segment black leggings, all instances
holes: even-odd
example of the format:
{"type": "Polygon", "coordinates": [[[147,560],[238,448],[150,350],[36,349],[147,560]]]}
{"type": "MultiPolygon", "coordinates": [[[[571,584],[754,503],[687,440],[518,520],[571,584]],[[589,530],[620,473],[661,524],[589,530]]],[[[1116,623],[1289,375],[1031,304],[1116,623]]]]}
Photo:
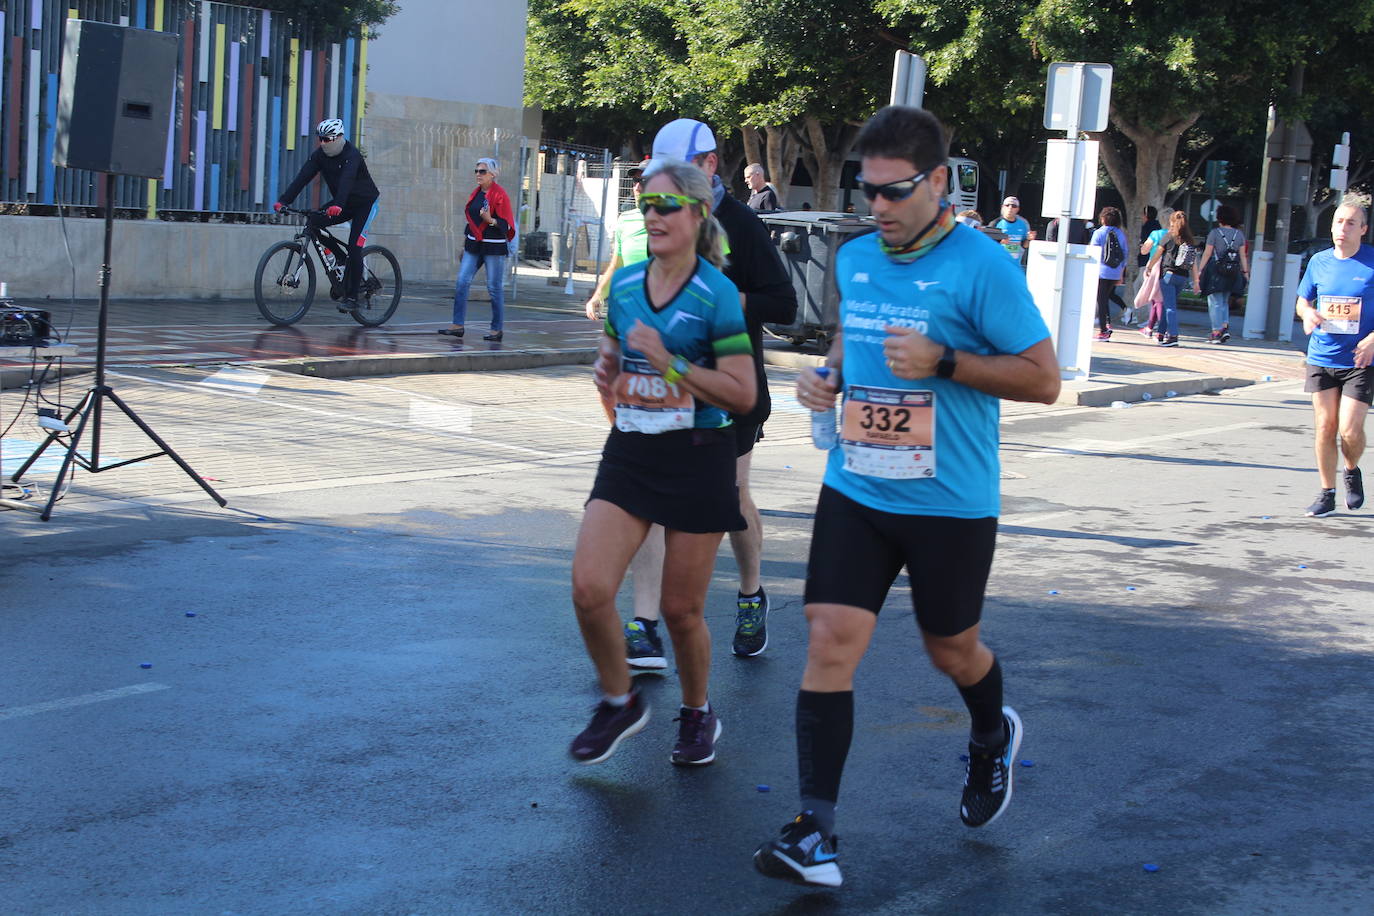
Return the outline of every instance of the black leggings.
{"type": "Polygon", "coordinates": [[[1120,298],[1114,296],[1114,291],[1118,281],[1114,279],[1100,278],[1098,282],[1097,295],[1097,323],[1100,332],[1105,332],[1111,327],[1110,310],[1110,302],[1113,297],[1120,303],[1120,298]]]}

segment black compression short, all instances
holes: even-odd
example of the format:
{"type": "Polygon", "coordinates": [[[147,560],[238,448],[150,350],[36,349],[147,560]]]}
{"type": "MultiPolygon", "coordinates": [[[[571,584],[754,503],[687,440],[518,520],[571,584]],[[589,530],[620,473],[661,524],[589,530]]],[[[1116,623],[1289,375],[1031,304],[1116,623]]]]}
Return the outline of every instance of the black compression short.
{"type": "Polygon", "coordinates": [[[968,519],[952,517],[892,514],[867,507],[830,488],[823,486],[816,509],[805,590],[805,603],[831,603],[860,607],[878,614],[901,567],[907,567],[915,613],[921,630],[936,636],[954,636],[980,622],[984,595],[994,552],[997,523],[996,517],[968,519]]]}

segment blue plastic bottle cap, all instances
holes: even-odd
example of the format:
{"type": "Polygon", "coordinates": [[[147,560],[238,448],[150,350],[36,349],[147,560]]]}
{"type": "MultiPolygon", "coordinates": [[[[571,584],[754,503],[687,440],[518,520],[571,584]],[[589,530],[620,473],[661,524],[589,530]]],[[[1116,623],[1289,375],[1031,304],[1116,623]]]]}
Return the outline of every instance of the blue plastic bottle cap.
{"type": "Polygon", "coordinates": [[[189,611],[184,614],[188,618],[192,618],[197,616],[195,612],[189,612],[189,611]]]}
{"type": "Polygon", "coordinates": [[[1151,863],[1147,863],[1143,865],[1143,870],[1151,873],[1159,871],[1159,865],[1151,863]]]}
{"type": "Polygon", "coordinates": [[[1053,596],[1059,594],[1059,590],[1049,590],[1047,594],[1053,596]]]}
{"type": "Polygon", "coordinates": [[[140,664],[141,669],[150,669],[153,664],[145,662],[140,664]]]}
{"type": "Polygon", "coordinates": [[[1265,515],[1267,516],[1261,516],[1262,521],[1263,520],[1270,520],[1273,518],[1270,516],[1265,515]]]}
{"type": "Polygon", "coordinates": [[[1309,567],[1305,564],[1300,564],[1297,569],[1306,569],[1309,567]]]}
{"type": "Polygon", "coordinates": [[[792,469],[792,466],[790,465],[784,465],[784,469],[792,469]]]}
{"type": "Polygon", "coordinates": [[[768,785],[764,784],[758,784],[756,787],[757,791],[763,793],[769,792],[772,788],[768,785]]]}
{"type": "Polygon", "coordinates": [[[1135,591],[1137,587],[1133,586],[1127,586],[1126,589],[1128,591],[1135,591]]]}
{"type": "Polygon", "coordinates": [[[1147,401],[1152,399],[1152,395],[1148,392],[1144,392],[1141,396],[1141,400],[1147,400],[1147,401]]]}
{"type": "Polygon", "coordinates": [[[1020,762],[1023,767],[1033,767],[1035,764],[1033,760],[1024,759],[1020,761],[1020,762]]]}

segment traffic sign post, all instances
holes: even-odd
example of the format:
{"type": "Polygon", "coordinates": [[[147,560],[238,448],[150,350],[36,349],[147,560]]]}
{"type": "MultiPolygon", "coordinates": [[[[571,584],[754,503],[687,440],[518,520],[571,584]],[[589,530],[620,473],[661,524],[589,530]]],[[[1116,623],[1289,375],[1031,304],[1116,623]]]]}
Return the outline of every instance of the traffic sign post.
{"type": "Polygon", "coordinates": [[[903,51],[897,51],[895,55],[892,84],[890,96],[890,104],[917,107],[923,107],[923,95],[927,72],[927,64],[919,55],[903,51]]]}
{"type": "MultiPolygon", "coordinates": [[[[1097,142],[1080,139],[1080,133],[1104,131],[1108,124],[1112,68],[1109,64],[1074,62],[1055,62],[1048,68],[1044,124],[1047,129],[1066,131],[1066,139],[1048,141],[1045,195],[1042,215],[1059,217],[1050,314],[1046,315],[1063,379],[1081,378],[1087,375],[1092,322],[1083,320],[1091,284],[1075,285],[1076,296],[1085,300],[1071,308],[1065,306],[1066,282],[1069,260],[1069,225],[1072,218],[1091,219],[1096,194],[1097,142]]],[[[1042,282],[1039,275],[1034,278],[1037,286],[1042,282]]],[[[1085,252],[1074,257],[1092,257],[1085,252]]]]}

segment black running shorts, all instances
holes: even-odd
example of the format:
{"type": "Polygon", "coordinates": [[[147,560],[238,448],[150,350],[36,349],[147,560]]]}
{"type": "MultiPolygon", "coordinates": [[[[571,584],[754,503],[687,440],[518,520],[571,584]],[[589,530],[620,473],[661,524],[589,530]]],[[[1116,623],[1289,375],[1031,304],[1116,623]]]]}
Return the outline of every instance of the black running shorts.
{"type": "Polygon", "coordinates": [[[1341,395],[1369,404],[1374,403],[1374,367],[1356,368],[1338,368],[1318,366],[1306,364],[1307,374],[1303,391],[1310,393],[1337,388],[1341,389],[1341,395]]]}
{"type": "Polygon", "coordinates": [[[737,417],[732,416],[732,428],[734,432],[736,457],[740,457],[751,452],[757,442],[763,438],[763,424],[744,421],[737,417]]]}
{"type": "Polygon", "coordinates": [[[903,565],[907,568],[915,614],[921,630],[936,636],[956,636],[979,622],[994,551],[997,526],[997,517],[968,519],[951,517],[902,515],[871,509],[828,487],[822,487],[815,514],[804,602],[850,605],[878,613],[903,565]]]}

